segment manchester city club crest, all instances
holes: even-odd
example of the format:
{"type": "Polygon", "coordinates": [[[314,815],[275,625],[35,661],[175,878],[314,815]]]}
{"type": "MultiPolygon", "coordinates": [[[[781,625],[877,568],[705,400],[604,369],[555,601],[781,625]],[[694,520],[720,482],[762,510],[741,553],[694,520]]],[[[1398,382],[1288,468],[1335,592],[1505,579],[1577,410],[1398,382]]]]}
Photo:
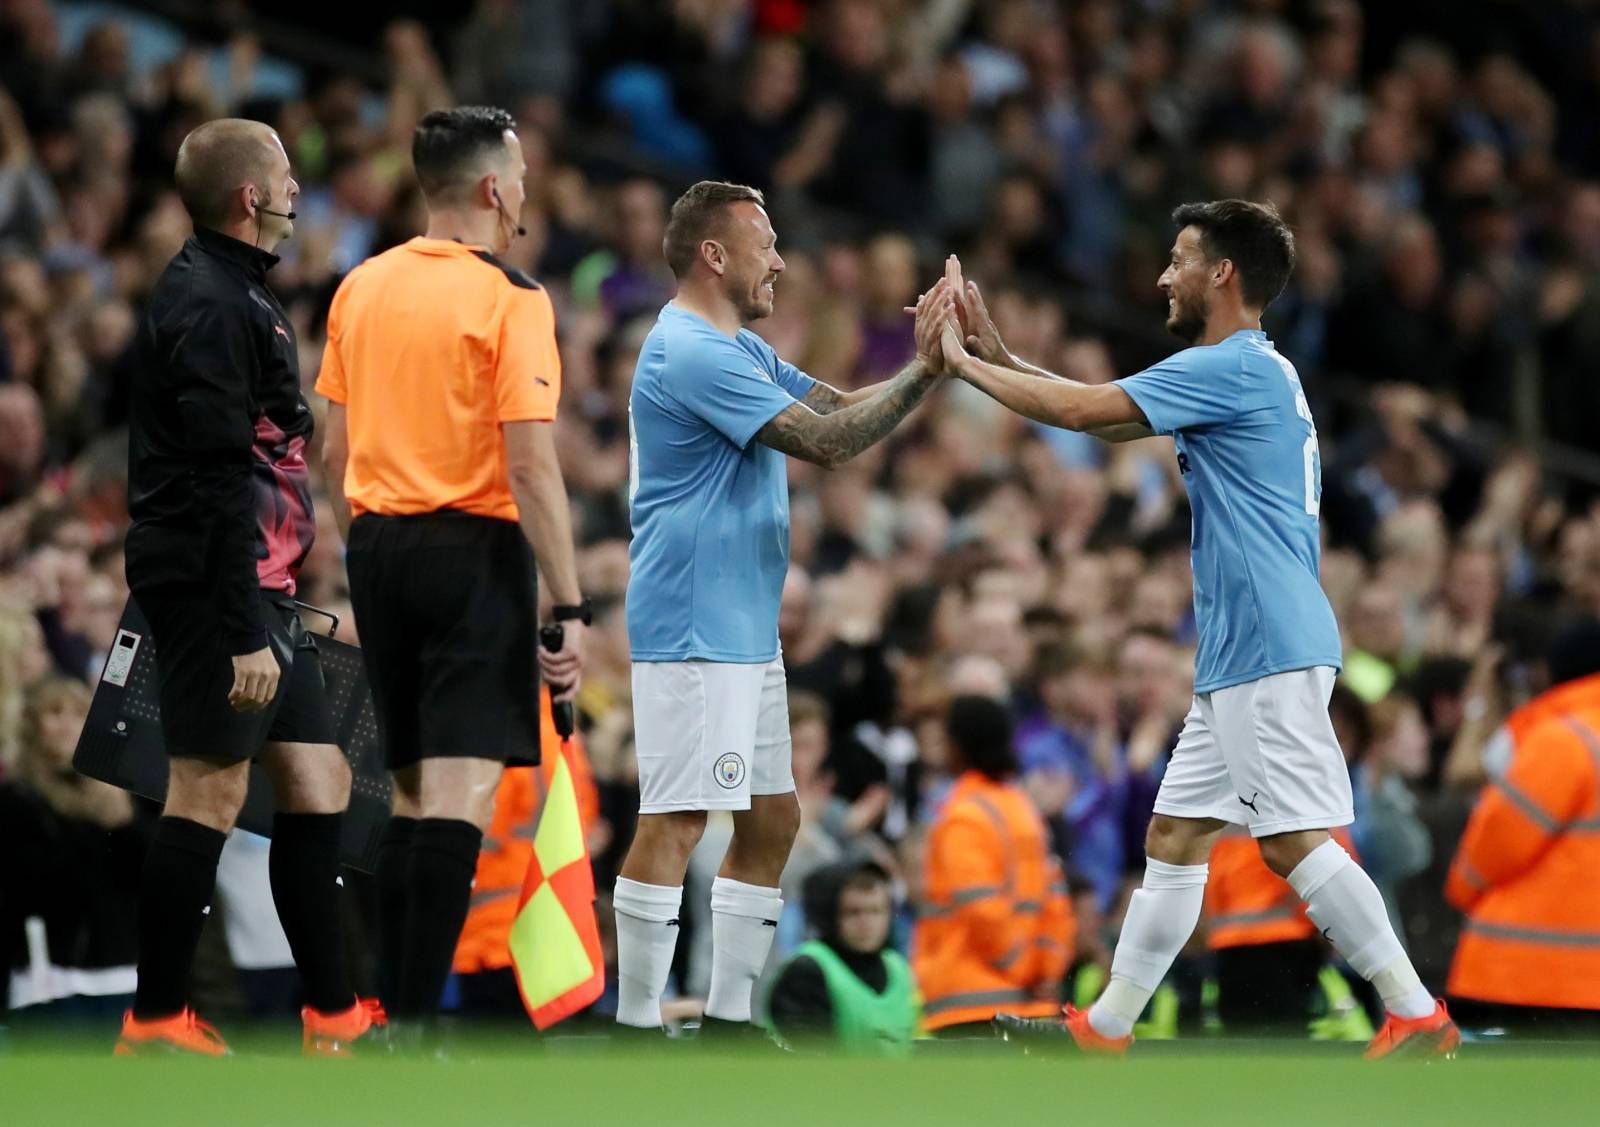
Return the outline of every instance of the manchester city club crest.
{"type": "Polygon", "coordinates": [[[718,758],[714,765],[714,775],[719,785],[725,789],[736,789],[744,780],[746,769],[744,761],[737,753],[729,752],[718,758]]]}

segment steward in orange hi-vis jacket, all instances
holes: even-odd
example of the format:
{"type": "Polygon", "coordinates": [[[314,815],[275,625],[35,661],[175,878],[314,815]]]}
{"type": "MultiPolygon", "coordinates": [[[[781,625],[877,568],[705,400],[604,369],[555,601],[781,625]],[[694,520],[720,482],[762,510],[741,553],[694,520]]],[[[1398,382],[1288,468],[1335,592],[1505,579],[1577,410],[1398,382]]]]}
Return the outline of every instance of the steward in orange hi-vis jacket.
{"type": "Polygon", "coordinates": [[[924,998],[925,1027],[931,1030],[988,1021],[1001,1012],[1040,1017],[1059,1013],[1061,980],[1073,954],[1075,927],[1061,867],[1051,854],[1045,825],[1026,793],[1010,779],[1017,769],[1010,721],[1002,705],[988,698],[962,697],[952,702],[947,723],[952,768],[961,772],[927,836],[923,885],[926,898],[913,937],[911,964],[924,998]]]}
{"type": "Polygon", "coordinates": [[[1491,779],[1480,796],[1452,865],[1446,889],[1449,900],[1467,914],[1447,986],[1451,996],[1500,1006],[1575,1011],[1600,1011],[1600,812],[1600,622],[1565,633],[1553,647],[1550,664],[1554,687],[1511,715],[1503,732],[1510,740],[1509,762],[1489,764],[1491,779]]]}

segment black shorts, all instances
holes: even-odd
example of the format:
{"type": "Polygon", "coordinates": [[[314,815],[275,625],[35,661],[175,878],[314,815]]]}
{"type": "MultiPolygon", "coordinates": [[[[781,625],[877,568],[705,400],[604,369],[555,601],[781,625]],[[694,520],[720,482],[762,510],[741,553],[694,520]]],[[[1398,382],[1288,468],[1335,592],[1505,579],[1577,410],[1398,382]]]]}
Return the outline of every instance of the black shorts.
{"type": "Polygon", "coordinates": [[[236,711],[227,701],[234,679],[232,656],[223,651],[214,599],[208,590],[190,585],[171,585],[137,591],[137,601],[149,623],[156,648],[163,738],[169,755],[238,763],[255,758],[267,742],[335,745],[336,737],[315,640],[303,626],[291,598],[278,592],[260,592],[270,647],[282,670],[276,696],[264,710],[248,713],[236,711]]]}
{"type": "Polygon", "coordinates": [[[519,765],[538,764],[537,580],[533,556],[518,524],[449,510],[413,516],[359,515],[352,524],[346,556],[352,603],[375,706],[379,734],[390,770],[414,765],[424,758],[478,757],[519,765]]]}

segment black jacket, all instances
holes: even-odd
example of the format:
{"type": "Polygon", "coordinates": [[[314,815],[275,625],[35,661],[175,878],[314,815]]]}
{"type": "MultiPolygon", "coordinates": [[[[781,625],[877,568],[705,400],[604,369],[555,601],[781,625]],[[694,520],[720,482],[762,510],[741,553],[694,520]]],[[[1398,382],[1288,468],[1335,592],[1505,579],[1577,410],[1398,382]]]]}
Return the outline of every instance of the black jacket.
{"type": "Polygon", "coordinates": [[[224,651],[235,656],[263,648],[267,638],[258,588],[293,594],[297,572],[315,537],[304,452],[314,421],[300,387],[296,340],[286,313],[264,282],[277,257],[217,232],[199,227],[159,277],[136,335],[130,407],[130,529],[126,553],[128,581],[134,591],[175,583],[199,584],[211,589],[224,651]]]}

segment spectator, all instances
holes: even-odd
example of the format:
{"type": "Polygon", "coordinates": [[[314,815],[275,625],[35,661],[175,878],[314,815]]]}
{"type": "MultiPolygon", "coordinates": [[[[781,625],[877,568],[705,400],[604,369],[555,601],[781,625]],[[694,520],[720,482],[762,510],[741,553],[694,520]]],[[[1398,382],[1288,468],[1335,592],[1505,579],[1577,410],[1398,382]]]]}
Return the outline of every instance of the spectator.
{"type": "Polygon", "coordinates": [[[79,682],[58,677],[36,681],[27,694],[16,777],[0,784],[0,855],[9,859],[0,869],[0,935],[12,1009],[29,1009],[30,1016],[93,1019],[103,1025],[131,1004],[136,976],[136,888],[149,826],[125,791],[74,774],[70,762],[89,707],[89,691],[79,682]]]}
{"type": "Polygon", "coordinates": [[[1125,865],[1123,819],[1127,793],[1127,768],[1117,729],[1112,668],[1094,655],[1057,647],[1040,654],[1034,672],[1042,707],[1040,714],[1019,726],[1018,743],[1024,787],[1047,818],[1061,820],[1070,846],[1067,854],[1073,873],[1091,882],[1105,911],[1120,892],[1125,865]]]}
{"type": "Polygon", "coordinates": [[[769,995],[770,1026],[791,1045],[820,1041],[857,1054],[907,1056],[920,1020],[920,1004],[910,966],[900,954],[889,947],[891,932],[891,886],[888,872],[874,863],[843,863],[819,870],[807,877],[803,892],[806,920],[816,937],[803,945],[785,965],[769,995]]]}

